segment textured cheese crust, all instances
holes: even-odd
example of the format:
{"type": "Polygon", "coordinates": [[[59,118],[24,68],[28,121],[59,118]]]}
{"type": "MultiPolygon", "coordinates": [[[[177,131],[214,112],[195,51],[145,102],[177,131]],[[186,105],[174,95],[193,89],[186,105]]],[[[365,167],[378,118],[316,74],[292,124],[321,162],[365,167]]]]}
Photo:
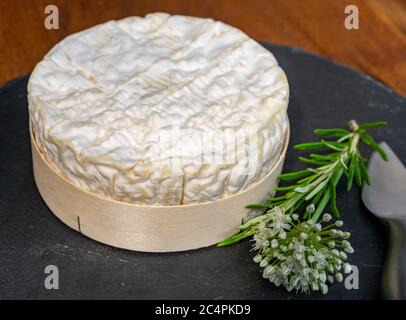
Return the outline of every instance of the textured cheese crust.
{"type": "Polygon", "coordinates": [[[242,32],[221,22],[205,19],[156,13],[148,15],[144,18],[132,17],[117,21],[111,21],[68,37],[54,47],[35,68],[28,85],[30,119],[35,138],[41,150],[54,168],[80,188],[117,200],[139,204],[162,205],[186,204],[210,201],[237,193],[267,174],[279,157],[287,127],[288,83],[285,75],[272,54],[242,32]],[[248,167],[247,140],[248,134],[238,142],[226,140],[221,147],[204,140],[198,149],[191,140],[178,144],[179,153],[184,156],[180,165],[169,165],[172,155],[173,141],[173,125],[185,132],[205,132],[215,138],[219,131],[257,132],[257,164],[254,170],[248,167]],[[224,154],[234,148],[238,157],[233,163],[201,162],[202,152],[224,154]]]}

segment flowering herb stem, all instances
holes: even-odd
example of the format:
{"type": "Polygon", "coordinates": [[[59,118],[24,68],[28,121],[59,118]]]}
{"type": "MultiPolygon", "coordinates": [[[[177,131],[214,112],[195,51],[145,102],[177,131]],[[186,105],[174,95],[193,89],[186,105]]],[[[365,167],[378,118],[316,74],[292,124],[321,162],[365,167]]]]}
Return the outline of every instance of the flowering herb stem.
{"type": "Polygon", "coordinates": [[[276,286],[284,286],[287,291],[295,290],[305,292],[320,291],[325,295],[328,291],[328,285],[337,282],[343,282],[343,274],[351,272],[351,266],[347,261],[347,254],[355,252],[349,241],[350,233],[333,228],[343,226],[343,222],[338,220],[323,227],[322,223],[328,223],[333,217],[327,213],[321,214],[330,203],[331,212],[338,217],[336,188],[344,174],[347,178],[347,192],[355,182],[360,187],[363,182],[370,183],[368,172],[365,165],[366,160],[359,151],[360,140],[386,159],[386,155],[375,141],[365,130],[385,125],[385,122],[375,122],[359,125],[353,120],[349,122],[350,131],[338,128],[330,129],[315,129],[316,134],[337,138],[334,140],[324,140],[296,145],[296,149],[308,151],[317,149],[330,150],[327,154],[310,153],[308,157],[299,157],[299,160],[311,166],[302,170],[286,173],[279,176],[279,180],[296,181],[290,185],[276,188],[280,195],[267,199],[266,203],[247,205],[253,209],[265,209],[265,213],[243,223],[240,227],[240,232],[218,244],[220,246],[227,246],[253,235],[254,249],[258,252],[254,259],[263,270],[262,275],[276,286]],[[305,205],[306,209],[301,217],[297,214],[305,205]]]}
{"type": "Polygon", "coordinates": [[[306,151],[316,150],[320,149],[328,153],[310,153],[308,158],[300,157],[299,160],[312,166],[302,170],[286,173],[279,176],[280,181],[297,181],[288,186],[276,188],[282,195],[268,199],[266,203],[246,205],[249,209],[266,209],[265,213],[243,223],[240,227],[240,232],[219,243],[218,246],[228,246],[256,233],[256,227],[259,223],[268,219],[277,208],[288,214],[298,211],[312,203],[317,209],[313,212],[305,211],[303,216],[306,220],[311,219],[314,224],[329,204],[334,215],[338,217],[340,213],[336,203],[336,187],[344,174],[347,179],[347,191],[350,191],[354,183],[361,187],[363,182],[370,183],[369,176],[365,165],[366,159],[360,154],[359,145],[361,141],[370,148],[378,152],[386,161],[387,157],[384,152],[371,136],[365,130],[379,127],[386,125],[386,122],[375,122],[358,125],[354,119],[348,123],[350,130],[340,128],[326,129],[317,129],[313,132],[319,135],[336,138],[336,140],[322,140],[315,142],[297,144],[294,149],[306,151]]]}
{"type": "Polygon", "coordinates": [[[263,270],[263,277],[277,286],[283,286],[289,291],[293,290],[305,292],[320,291],[325,295],[328,291],[328,285],[334,282],[343,282],[343,273],[351,272],[351,266],[347,261],[347,254],[355,252],[348,240],[351,234],[334,228],[343,226],[343,222],[338,220],[323,227],[322,223],[328,223],[333,217],[327,213],[321,214],[330,203],[331,211],[336,217],[340,215],[336,201],[336,188],[344,174],[347,179],[346,187],[349,192],[353,184],[361,186],[363,182],[370,183],[365,163],[366,159],[361,155],[359,148],[360,140],[379,153],[386,161],[386,154],[365,130],[385,125],[385,122],[376,122],[359,125],[353,120],[348,123],[351,131],[339,128],[314,130],[316,134],[337,138],[334,140],[324,140],[296,145],[295,149],[304,150],[322,149],[331,152],[326,154],[310,153],[308,157],[299,157],[299,160],[311,166],[302,170],[286,173],[279,176],[279,180],[296,181],[290,185],[275,188],[279,195],[268,199],[265,203],[248,205],[251,209],[265,209],[265,213],[247,221],[240,226],[240,232],[218,244],[220,246],[226,246],[237,242],[249,236],[253,236],[254,248],[258,252],[254,259],[263,270]],[[306,207],[301,217],[297,214],[305,205],[306,207]]]}

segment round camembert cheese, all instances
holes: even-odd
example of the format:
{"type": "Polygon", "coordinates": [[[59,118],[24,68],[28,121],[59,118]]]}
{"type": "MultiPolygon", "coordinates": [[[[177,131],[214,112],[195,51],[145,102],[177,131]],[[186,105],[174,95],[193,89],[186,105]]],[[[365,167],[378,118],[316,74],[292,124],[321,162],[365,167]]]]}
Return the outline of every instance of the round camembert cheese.
{"type": "Polygon", "coordinates": [[[28,85],[30,121],[35,140],[40,150],[53,168],[78,187],[105,197],[125,202],[149,205],[177,205],[206,202],[236,194],[262,178],[270,171],[280,156],[288,124],[286,111],[289,97],[289,88],[286,76],[271,53],[239,30],[223,23],[206,19],[155,13],[144,17],[131,17],[117,21],[111,21],[70,36],[55,46],[36,67],[31,76],[28,85]]]}

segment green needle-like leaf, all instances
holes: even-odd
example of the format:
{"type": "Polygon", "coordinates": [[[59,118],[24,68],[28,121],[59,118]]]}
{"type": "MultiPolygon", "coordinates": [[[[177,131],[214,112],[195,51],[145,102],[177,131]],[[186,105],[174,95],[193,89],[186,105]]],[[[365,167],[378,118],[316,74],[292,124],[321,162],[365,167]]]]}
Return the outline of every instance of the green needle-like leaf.
{"type": "Polygon", "coordinates": [[[359,161],[357,156],[354,157],[355,164],[355,168],[354,175],[355,181],[358,187],[362,187],[362,176],[359,161]]]}
{"type": "Polygon", "coordinates": [[[219,247],[222,247],[231,245],[240,241],[245,238],[250,236],[255,233],[255,228],[250,228],[252,229],[247,229],[226,239],[216,245],[219,247]]]}
{"type": "Polygon", "coordinates": [[[317,185],[317,187],[310,192],[305,198],[306,202],[307,201],[311,199],[320,191],[324,188],[324,187],[329,181],[330,180],[326,179],[321,182],[321,183],[317,185]]]}
{"type": "Polygon", "coordinates": [[[347,146],[346,144],[330,141],[328,141],[322,140],[322,143],[327,147],[333,150],[340,151],[340,152],[347,146]]]}
{"type": "Polygon", "coordinates": [[[262,204],[250,204],[246,205],[246,208],[253,209],[264,209],[264,208],[268,209],[272,207],[273,207],[273,205],[269,203],[266,203],[262,204]]]}
{"type": "Polygon", "coordinates": [[[349,166],[347,182],[346,187],[347,192],[349,192],[351,190],[353,182],[355,170],[355,165],[354,158],[351,158],[350,162],[350,166],[349,166]]]}
{"type": "Polygon", "coordinates": [[[371,183],[367,168],[366,169],[365,161],[364,159],[360,159],[359,161],[361,173],[363,177],[363,178],[368,185],[372,184],[371,183]]]}
{"type": "Polygon", "coordinates": [[[330,161],[336,159],[339,153],[332,153],[327,155],[313,154],[308,155],[315,160],[330,161]]]}
{"type": "Polygon", "coordinates": [[[275,202],[283,200],[286,200],[287,196],[286,195],[282,195],[284,196],[272,197],[270,200],[270,201],[275,202]]]}
{"type": "Polygon", "coordinates": [[[325,148],[325,145],[321,142],[313,142],[309,143],[306,143],[298,144],[294,146],[294,149],[299,150],[308,150],[317,149],[321,149],[325,148]]]}
{"type": "Polygon", "coordinates": [[[376,128],[381,127],[387,125],[387,122],[385,121],[378,121],[374,122],[366,123],[359,125],[359,129],[363,130],[371,128],[376,128]]]}
{"type": "Polygon", "coordinates": [[[365,144],[369,146],[375,151],[379,153],[383,160],[384,159],[386,162],[388,159],[386,154],[384,151],[375,141],[369,134],[365,132],[361,132],[360,134],[361,138],[365,144]]]}
{"type": "Polygon", "coordinates": [[[315,129],[314,131],[316,134],[329,136],[336,137],[342,137],[347,135],[351,133],[347,130],[339,128],[333,128],[331,129],[315,129]]]}
{"type": "Polygon", "coordinates": [[[295,180],[306,176],[312,173],[308,171],[310,170],[298,170],[300,171],[296,171],[289,173],[279,175],[278,179],[279,178],[281,180],[295,180]]]}
{"type": "Polygon", "coordinates": [[[329,163],[325,161],[323,161],[313,159],[309,159],[304,157],[299,157],[299,160],[305,163],[315,165],[325,165],[329,163]]]}
{"type": "Polygon", "coordinates": [[[274,190],[277,191],[287,191],[295,189],[298,186],[296,185],[290,185],[292,186],[278,187],[274,187],[274,190]]]}
{"type": "Polygon", "coordinates": [[[336,198],[336,187],[334,184],[333,179],[332,179],[329,184],[331,200],[331,205],[332,213],[337,217],[341,216],[340,215],[340,213],[337,207],[336,198]]]}
{"type": "Polygon", "coordinates": [[[323,194],[324,193],[320,192],[312,199],[311,203],[313,203],[316,207],[319,202],[323,194]]]}

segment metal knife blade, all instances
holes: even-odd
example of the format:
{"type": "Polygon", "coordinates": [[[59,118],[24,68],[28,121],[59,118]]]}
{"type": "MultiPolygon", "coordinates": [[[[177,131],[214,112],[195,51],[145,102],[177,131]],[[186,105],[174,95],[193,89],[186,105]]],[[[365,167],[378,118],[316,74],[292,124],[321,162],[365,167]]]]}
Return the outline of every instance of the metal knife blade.
{"type": "Polygon", "coordinates": [[[389,234],[389,244],[382,277],[382,294],[385,299],[406,299],[406,170],[403,164],[389,146],[385,143],[379,144],[388,156],[388,162],[384,161],[378,153],[374,152],[371,157],[368,167],[368,171],[371,179],[371,185],[364,185],[362,193],[362,199],[367,208],[384,222],[387,227],[389,234]]]}
{"type": "Polygon", "coordinates": [[[376,215],[381,218],[391,217],[404,218],[406,219],[406,169],[400,160],[389,146],[384,142],[379,144],[388,156],[388,161],[384,161],[377,152],[374,152],[371,157],[368,166],[368,170],[371,181],[371,185],[364,185],[362,192],[362,198],[364,203],[369,210],[376,215]]]}

